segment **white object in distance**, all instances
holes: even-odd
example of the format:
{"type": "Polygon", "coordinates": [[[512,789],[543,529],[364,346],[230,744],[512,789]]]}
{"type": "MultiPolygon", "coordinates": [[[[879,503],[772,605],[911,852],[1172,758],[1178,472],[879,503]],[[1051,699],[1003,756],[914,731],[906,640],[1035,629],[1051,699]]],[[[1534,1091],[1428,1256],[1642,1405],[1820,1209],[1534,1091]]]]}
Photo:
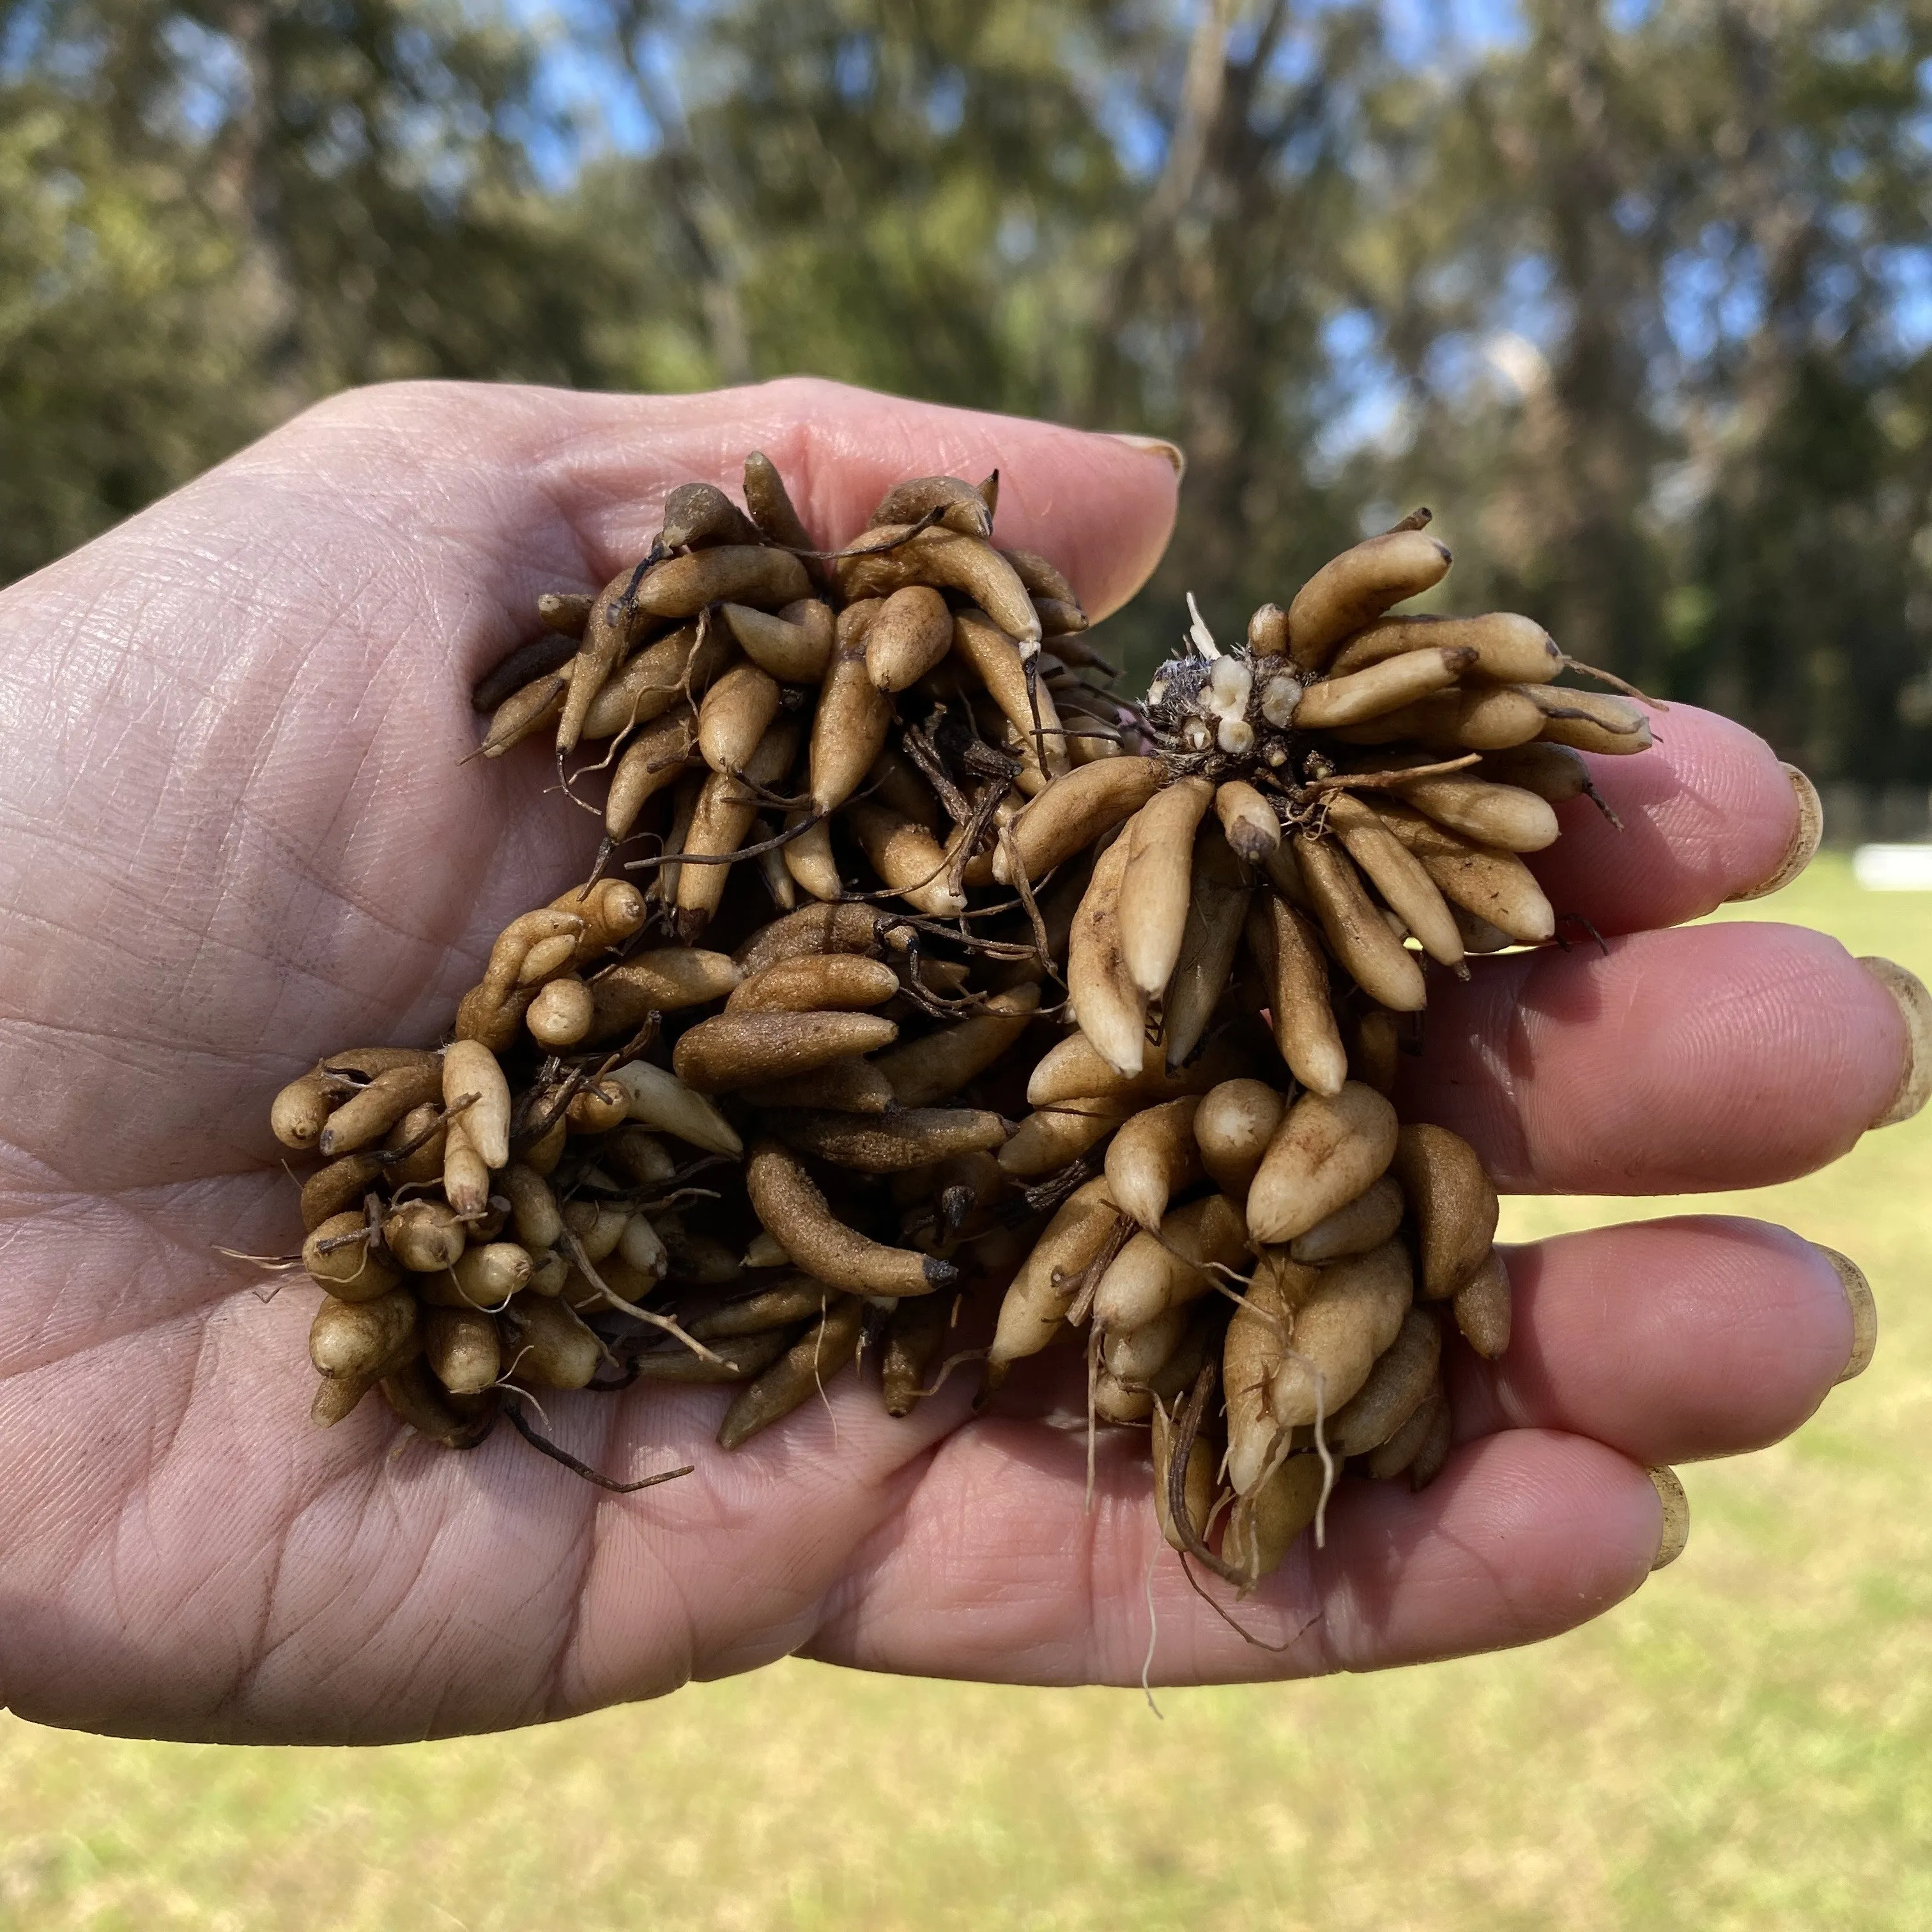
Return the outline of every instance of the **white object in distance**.
{"type": "Polygon", "coordinates": [[[1852,858],[1853,876],[1859,886],[1873,891],[1932,891],[1932,843],[1868,844],[1856,848],[1852,858]]]}

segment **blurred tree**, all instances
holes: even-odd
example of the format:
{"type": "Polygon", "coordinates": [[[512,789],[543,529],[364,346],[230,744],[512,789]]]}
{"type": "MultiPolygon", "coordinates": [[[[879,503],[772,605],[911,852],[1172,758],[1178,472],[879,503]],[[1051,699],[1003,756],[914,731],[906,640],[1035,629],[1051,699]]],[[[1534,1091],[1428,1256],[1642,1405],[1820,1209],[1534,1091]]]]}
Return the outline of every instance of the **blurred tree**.
{"type": "Polygon", "coordinates": [[[1701,700],[1747,718],[1814,772],[1879,782],[1932,778],[1932,606],[1925,574],[1932,550],[1932,453],[1922,415],[1931,377],[1923,285],[1932,164],[1920,68],[1932,54],[1932,8],[1823,0],[1688,0],[1640,13],[1596,0],[1526,0],[1522,44],[1494,53],[1432,104],[1420,167],[1398,188],[1397,205],[1428,208],[1430,232],[1410,235],[1396,278],[1370,299],[1405,391],[1406,434],[1357,464],[1360,484],[1406,472],[1474,518],[1457,591],[1545,613],[1570,650],[1667,694],[1701,700]]]}
{"type": "Polygon", "coordinates": [[[468,0],[0,0],[0,574],[21,570],[122,514],[310,397],[346,383],[417,373],[676,388],[805,369],[948,400],[1172,435],[1191,459],[1180,535],[1152,593],[1112,627],[1138,670],[1172,643],[1184,588],[1225,629],[1367,526],[1430,500],[1460,555],[1455,602],[1533,609],[1580,658],[1744,716],[1820,775],[1932,782],[1932,0],[1527,0],[1471,10],[1366,0],[553,0],[554,15],[468,0]]]}
{"type": "Polygon", "coordinates": [[[50,91],[16,84],[0,110],[0,578],[10,578],[83,540],[234,446],[256,421],[248,404],[250,333],[221,297],[234,278],[234,244],[188,196],[178,173],[160,166],[120,166],[104,130],[50,91]]]}
{"type": "Polygon", "coordinates": [[[639,168],[602,170],[590,190],[656,212],[657,244],[678,268],[634,335],[632,380],[716,380],[805,368],[945,400],[1174,435],[1191,461],[1180,536],[1156,596],[1120,626],[1142,668],[1172,643],[1181,588],[1199,590],[1216,622],[1228,626],[1353,530],[1306,472],[1324,401],[1324,319],[1336,305],[1332,261],[1361,198],[1351,177],[1361,70],[1380,62],[1372,6],[1330,5],[1304,22],[1284,1],[1211,0],[1191,26],[1162,6],[948,0],[912,10],[874,0],[742,0],[718,10],[679,96],[666,90],[651,53],[666,15],[649,0],[614,0],[613,44],[664,144],[639,168]]]}
{"type": "Polygon", "coordinates": [[[527,152],[536,120],[527,39],[436,0],[8,0],[0,21],[0,573],[12,575],[122,514],[314,397],[350,384],[402,375],[502,376],[582,383],[601,373],[589,340],[594,319],[621,304],[622,290],[579,240],[569,205],[537,192],[527,152]]]}
{"type": "Polygon", "coordinates": [[[1084,84],[1106,9],[1088,0],[936,0],[914,9],[878,0],[746,0],[716,9],[700,45],[686,48],[680,87],[668,85],[652,55],[669,9],[648,0],[610,0],[610,45],[660,144],[640,168],[617,163],[592,172],[588,192],[638,212],[656,268],[652,309],[634,337],[628,374],[647,387],[665,372],[725,381],[806,370],[961,404],[1065,416],[1084,391],[1096,284],[1131,213],[1133,197],[1084,84]]]}
{"type": "Polygon", "coordinates": [[[1310,571],[1360,533],[1355,509],[1332,488],[1323,449],[1325,433],[1347,404],[1335,326],[1348,315],[1351,258],[1372,207],[1370,119],[1377,94],[1395,79],[1373,4],[1295,8],[1284,0],[1204,0],[1184,40],[1174,34],[1166,10],[1150,8],[1131,46],[1139,121],[1157,132],[1160,166],[1142,196],[1126,246],[1102,282],[1094,380],[1083,405],[1090,420],[1157,426],[1184,446],[1191,464],[1181,524],[1130,654],[1141,666],[1172,647],[1183,590],[1196,591],[1213,628],[1238,636],[1250,610],[1269,598],[1284,602],[1310,571]]]}

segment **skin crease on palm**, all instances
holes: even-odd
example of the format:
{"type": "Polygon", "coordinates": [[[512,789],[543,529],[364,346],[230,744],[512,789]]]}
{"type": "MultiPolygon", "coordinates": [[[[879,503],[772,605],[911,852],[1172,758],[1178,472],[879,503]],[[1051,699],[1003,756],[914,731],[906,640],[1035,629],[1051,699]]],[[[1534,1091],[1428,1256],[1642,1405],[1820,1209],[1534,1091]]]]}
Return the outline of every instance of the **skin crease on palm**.
{"type": "MultiPolygon", "coordinates": [[[[1455,1355],[1460,1444],[1432,1488],[1348,1484],[1331,1504],[1324,1550],[1303,1541],[1240,1615],[1276,1652],[1250,1646],[1195,1596],[1156,1538],[1142,1440],[1109,1432],[1090,1511],[1066,1367],[1043,1363],[968,1428],[966,1376],[901,1422],[851,1378],[731,1456],[711,1443],[724,1390],[548,1398],[560,1438],[614,1476],[694,1462],[696,1474],[631,1498],[594,1492],[502,1430],[467,1455],[411,1442],[375,1400],[327,1433],[308,1423],[309,1286],[277,1292],[214,1249],[286,1252],[299,1238],[295,1193],[265,1124],[273,1091],[322,1052],[352,1043],[435,1040],[502,923],[582,874],[597,828],[554,793],[542,751],[470,764],[472,682],[526,634],[540,590],[595,588],[646,547],[667,490],[695,477],[733,486],[748,448],[772,456],[820,542],[849,537],[887,484],[914,473],[1001,471],[1000,536],[1060,561],[1096,616],[1120,604],[1152,569],[1172,524],[1176,469],[1160,446],[901,402],[802,380],[709,396],[638,399],[445,386],[376,389],[326,404],[95,543],[0,595],[0,1695],[32,1719],[118,1732],[229,1739],[377,1741],[528,1724],[802,1654],[865,1668],[1036,1682],[1138,1681],[1148,1641],[1147,1577],[1159,1612],[1155,1682],[1208,1681],[1369,1667],[1532,1640],[1591,1617],[1642,1583],[1662,1524],[1646,1466],[1754,1448],[1791,1430],[1822,1400],[1852,1352],[1851,1311],[1823,1256],[1781,1229],[1714,1217],[1621,1228],[1516,1251],[1516,1340],[1496,1366],[1455,1355]]],[[[1540,868],[1558,904],[1592,918],[1609,947],[1501,958],[1438,992],[1404,1106],[1468,1133],[1509,1188],[1657,1193],[1773,1182],[1833,1159],[1886,1109],[1908,1055],[1905,1024],[1883,988],[1828,939],[1775,924],[1662,932],[1771,876],[1795,832],[1792,793],[1764,745],[1722,719],[1675,707],[1653,754],[1598,773],[1630,828],[1619,839],[1580,800],[1540,868]]]]}

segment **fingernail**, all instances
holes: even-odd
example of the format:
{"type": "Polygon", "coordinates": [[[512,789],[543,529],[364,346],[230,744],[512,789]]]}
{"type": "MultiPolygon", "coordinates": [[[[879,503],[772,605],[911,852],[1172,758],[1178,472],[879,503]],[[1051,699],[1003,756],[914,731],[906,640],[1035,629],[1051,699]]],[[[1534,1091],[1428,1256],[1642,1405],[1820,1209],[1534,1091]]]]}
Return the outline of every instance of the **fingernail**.
{"type": "Polygon", "coordinates": [[[1892,997],[1904,1021],[1907,1036],[1906,1060],[1896,1089],[1885,1111],[1871,1124],[1874,1129],[1900,1124],[1917,1114],[1932,1096],[1932,994],[1915,975],[1883,957],[1864,956],[1857,962],[1892,997]]]}
{"type": "Polygon", "coordinates": [[[1798,815],[1797,826],[1778,866],[1768,878],[1756,886],[1731,895],[1731,902],[1744,902],[1768,896],[1790,884],[1805,869],[1818,850],[1822,839],[1822,809],[1820,796],[1808,776],[1796,766],[1784,763],[1780,767],[1789,779],[1797,798],[1798,815]]]}
{"type": "Polygon", "coordinates": [[[1653,1572],[1668,1566],[1682,1554],[1688,1543],[1690,1530],[1690,1509],[1687,1495],[1673,1470],[1666,1466],[1649,1468],[1646,1472],[1660,1502],[1663,1515],[1663,1527],[1657,1552],[1650,1568],[1653,1572]]]}
{"type": "Polygon", "coordinates": [[[1185,477],[1186,461],[1184,452],[1174,444],[1164,440],[1129,433],[1109,433],[1118,440],[1136,449],[1161,455],[1172,466],[1178,479],[1185,477]]]}
{"type": "Polygon", "coordinates": [[[1840,1384],[1858,1377],[1868,1365],[1874,1357],[1877,1338],[1878,1318],[1874,1297],[1864,1272],[1846,1256],[1827,1246],[1814,1244],[1837,1274],[1850,1304],[1852,1317],[1853,1344],[1850,1359],[1834,1382],[1840,1384]]]}

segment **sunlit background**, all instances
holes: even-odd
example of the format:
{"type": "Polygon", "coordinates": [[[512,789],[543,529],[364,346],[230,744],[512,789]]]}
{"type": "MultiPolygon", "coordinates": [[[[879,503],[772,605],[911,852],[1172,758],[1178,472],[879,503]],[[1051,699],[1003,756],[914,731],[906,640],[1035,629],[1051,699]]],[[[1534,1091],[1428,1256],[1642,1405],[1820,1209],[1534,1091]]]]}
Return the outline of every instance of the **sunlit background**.
{"type": "MultiPolygon", "coordinates": [[[[1834,839],[1925,838],[1932,763],[1932,0],[1499,1],[592,0],[0,0],[0,581],[85,539],[316,398],[351,383],[420,374],[664,390],[810,371],[940,400],[1172,436],[1190,459],[1173,561],[1108,632],[1137,666],[1172,635],[1183,588],[1227,626],[1364,527],[1426,501],[1457,550],[1456,603],[1532,611],[1578,656],[1744,717],[1824,785],[1834,839]]],[[[0,1726],[0,1924],[38,1926],[1028,1926],[1924,1927],[1932,1916],[1932,1556],[1923,1122],[1879,1136],[1829,1174],[1744,1202],[1868,1263],[1886,1324],[1877,1364],[1784,1448],[1688,1477],[1698,1523],[1684,1561],[1599,1627],[1539,1651],[1365,1682],[1139,1700],[876,1682],[796,1666],[526,1737],[344,1755],[119,1744],[0,1726]]],[[[1832,857],[1754,916],[1802,918],[1932,976],[1932,899],[1864,892],[1832,857]]],[[[1630,1204],[1515,1203],[1516,1236],[1633,1211],[1630,1204]]]]}
{"type": "Polygon", "coordinates": [[[1884,830],[1904,832],[1932,775],[1932,253],[1927,249],[1932,4],[1848,0],[4,0],[0,26],[0,576],[34,568],[317,396],[348,384],[419,374],[675,389],[807,370],[950,401],[1172,435],[1191,459],[1176,560],[1124,625],[1144,652],[1171,633],[1184,574],[1217,622],[1276,595],[1366,521],[1427,500],[1458,550],[1457,599],[1534,610],[1576,655],[1747,717],[1823,782],[1897,790],[1884,830]]]}

